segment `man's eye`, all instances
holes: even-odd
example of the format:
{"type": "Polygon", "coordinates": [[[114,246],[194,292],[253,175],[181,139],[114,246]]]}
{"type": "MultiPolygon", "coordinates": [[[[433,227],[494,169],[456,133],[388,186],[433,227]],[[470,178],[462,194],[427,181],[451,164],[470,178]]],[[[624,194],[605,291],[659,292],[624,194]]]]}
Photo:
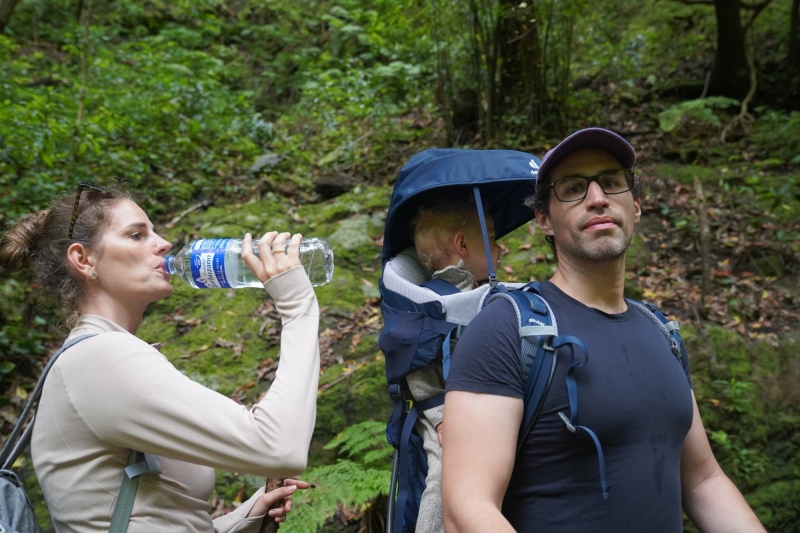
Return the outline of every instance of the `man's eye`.
{"type": "Polygon", "coordinates": [[[130,238],[134,240],[139,240],[142,238],[141,234],[137,232],[130,235],[130,238]]]}

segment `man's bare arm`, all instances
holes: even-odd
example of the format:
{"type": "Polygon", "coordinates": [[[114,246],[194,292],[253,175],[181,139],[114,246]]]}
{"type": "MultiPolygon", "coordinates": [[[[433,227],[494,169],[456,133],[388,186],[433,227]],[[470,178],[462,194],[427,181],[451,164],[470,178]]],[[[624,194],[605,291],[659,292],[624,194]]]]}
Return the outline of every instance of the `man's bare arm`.
{"type": "Polygon", "coordinates": [[[683,507],[686,514],[703,533],[749,533],[766,532],[738,489],[722,470],[712,453],[693,394],[693,424],[684,442],[681,460],[681,478],[683,507]]]}
{"type": "Polygon", "coordinates": [[[477,532],[475,533],[515,531],[501,513],[502,503],[514,465],[517,440],[523,411],[523,399],[460,391],[451,391],[446,394],[443,440],[442,495],[446,531],[450,533],[477,532]]]}

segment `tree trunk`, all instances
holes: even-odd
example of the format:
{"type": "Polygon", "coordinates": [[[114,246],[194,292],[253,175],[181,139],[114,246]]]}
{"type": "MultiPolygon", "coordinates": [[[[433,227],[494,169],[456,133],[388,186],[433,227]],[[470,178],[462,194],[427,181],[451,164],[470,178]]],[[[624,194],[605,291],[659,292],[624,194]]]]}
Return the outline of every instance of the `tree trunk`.
{"type": "Polygon", "coordinates": [[[0,0],[0,34],[4,33],[4,31],[10,20],[13,11],[15,7],[19,0],[0,0]]]}
{"type": "Polygon", "coordinates": [[[738,0],[714,0],[717,23],[717,46],[716,55],[711,75],[711,87],[714,93],[741,99],[746,95],[749,89],[749,78],[747,58],[745,43],[745,32],[742,25],[738,0]]]}
{"type": "Polygon", "coordinates": [[[505,114],[507,110],[507,104],[513,104],[520,83],[525,74],[522,70],[518,49],[519,44],[518,39],[523,30],[519,20],[513,15],[512,10],[516,3],[512,0],[500,0],[500,12],[495,30],[495,48],[498,52],[499,66],[497,92],[491,96],[495,102],[494,108],[498,117],[505,114]]]}
{"type": "Polygon", "coordinates": [[[473,28],[472,51],[472,56],[475,72],[474,76],[478,83],[478,91],[481,104],[480,128],[483,142],[490,142],[494,137],[494,100],[493,96],[495,89],[495,62],[497,58],[496,51],[493,47],[495,40],[491,34],[493,26],[492,8],[491,1],[484,0],[480,3],[475,0],[469,0],[469,9],[473,28]]]}
{"type": "Polygon", "coordinates": [[[496,42],[495,46],[498,51],[500,68],[497,91],[494,95],[496,116],[515,114],[526,117],[522,126],[528,131],[541,125],[541,119],[546,96],[542,56],[539,32],[538,21],[531,22],[532,16],[532,9],[521,8],[519,0],[500,0],[501,14],[497,21],[496,42]]]}
{"type": "Polygon", "coordinates": [[[793,0],[791,11],[789,43],[788,60],[788,66],[795,73],[800,72],[800,0],[793,0]]]}

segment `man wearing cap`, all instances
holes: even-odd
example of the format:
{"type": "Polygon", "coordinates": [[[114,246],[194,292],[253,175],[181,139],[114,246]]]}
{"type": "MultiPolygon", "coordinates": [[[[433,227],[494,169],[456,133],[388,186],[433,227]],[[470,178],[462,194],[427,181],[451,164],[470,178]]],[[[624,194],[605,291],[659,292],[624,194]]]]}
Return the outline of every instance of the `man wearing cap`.
{"type": "Polygon", "coordinates": [[[621,136],[602,128],[588,128],[574,133],[545,155],[539,168],[536,194],[525,202],[535,210],[537,222],[556,253],[559,265],[551,279],[541,284],[542,294],[552,309],[560,334],[578,337],[590,354],[585,364],[574,370],[580,413],[574,422],[596,434],[597,444],[587,431],[569,427],[570,397],[566,383],[570,352],[558,349],[551,384],[536,422],[517,451],[517,442],[523,411],[519,324],[513,306],[502,298],[492,302],[469,324],[452,358],[444,413],[442,494],[447,531],[501,532],[506,531],[585,532],[589,531],[682,532],[682,511],[704,532],[754,532],[765,531],[737,488],[721,470],[711,451],[691,388],[686,350],[678,362],[660,330],[639,310],[627,304],[623,296],[626,251],[640,217],[641,181],[631,172],[637,160],[633,148],[621,136]]]}

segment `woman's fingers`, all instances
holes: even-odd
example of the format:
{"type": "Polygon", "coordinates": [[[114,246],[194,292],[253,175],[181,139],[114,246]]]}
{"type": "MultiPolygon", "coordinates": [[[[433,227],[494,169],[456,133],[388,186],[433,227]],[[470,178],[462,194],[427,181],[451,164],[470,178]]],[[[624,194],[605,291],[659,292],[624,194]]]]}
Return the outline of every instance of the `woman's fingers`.
{"type": "Polygon", "coordinates": [[[283,516],[287,512],[286,508],[287,502],[291,502],[291,495],[297,490],[297,486],[283,486],[262,495],[255,503],[247,516],[262,516],[269,513],[270,516],[283,516]],[[270,509],[271,506],[279,502],[274,509],[270,509]]]}
{"type": "Polygon", "coordinates": [[[289,261],[291,266],[299,266],[300,264],[299,252],[300,244],[302,240],[302,235],[298,233],[293,235],[287,250],[287,258],[289,261]]]}
{"type": "Polygon", "coordinates": [[[299,254],[299,250],[300,242],[302,238],[302,234],[295,234],[293,237],[288,231],[280,234],[272,241],[272,254],[276,265],[281,272],[300,265],[299,254]]]}
{"type": "Polygon", "coordinates": [[[278,234],[271,242],[271,251],[276,260],[280,260],[280,259],[285,257],[286,249],[286,242],[291,238],[291,234],[287,232],[283,232],[278,234]]]}
{"type": "Polygon", "coordinates": [[[288,486],[291,485],[295,486],[299,489],[307,489],[310,487],[309,483],[305,482],[305,481],[288,478],[284,480],[284,486],[288,486]]]}
{"type": "Polygon", "coordinates": [[[311,486],[308,483],[300,480],[290,479],[285,479],[283,486],[262,495],[255,503],[248,516],[260,516],[267,514],[272,517],[279,523],[285,520],[286,514],[290,512],[293,506],[292,495],[296,490],[307,489],[311,486]],[[276,506],[270,509],[274,505],[276,506]]]}
{"type": "Polygon", "coordinates": [[[242,242],[242,260],[253,272],[260,281],[266,281],[265,276],[266,276],[264,267],[260,259],[253,254],[252,240],[252,236],[250,233],[246,233],[242,242]]]}
{"type": "Polygon", "coordinates": [[[249,233],[245,235],[242,245],[242,259],[262,283],[292,268],[300,266],[299,249],[302,238],[301,234],[292,235],[288,232],[269,231],[263,235],[257,243],[259,258],[252,253],[252,237],[249,233]]]}

